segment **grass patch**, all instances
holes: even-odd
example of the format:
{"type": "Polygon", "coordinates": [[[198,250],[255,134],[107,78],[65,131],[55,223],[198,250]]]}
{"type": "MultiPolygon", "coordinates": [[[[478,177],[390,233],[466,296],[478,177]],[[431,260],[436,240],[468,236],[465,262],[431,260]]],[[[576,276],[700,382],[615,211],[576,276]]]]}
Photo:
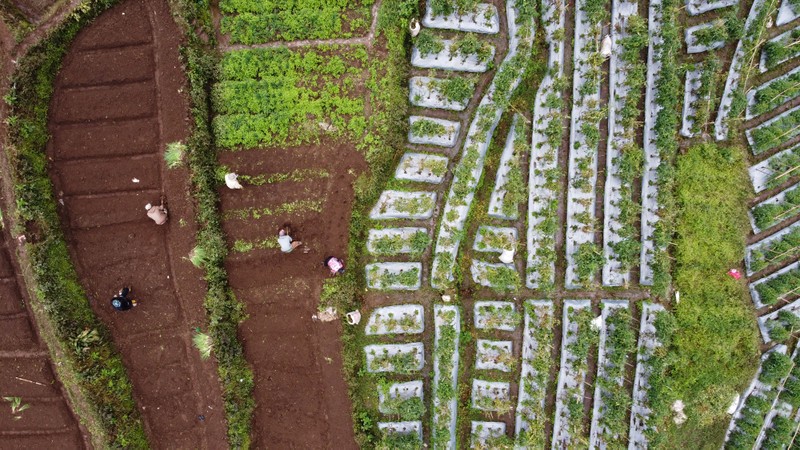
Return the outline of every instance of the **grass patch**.
{"type": "Polygon", "coordinates": [[[678,159],[676,176],[679,211],[676,224],[677,236],[675,247],[675,287],[681,294],[681,302],[674,307],[678,327],[669,346],[668,389],[660,392],[669,401],[658,401],[660,407],[654,410],[659,432],[651,443],[654,448],[719,448],[730,417],[725,412],[733,397],[751,378],[757,364],[758,342],[753,313],[744,284],[728,276],[726,271],[741,264],[748,224],[746,209],[748,179],[743,152],[737,148],[719,148],[711,144],[693,147],[678,159]],[[678,428],[672,421],[669,406],[676,398],[685,401],[689,420],[678,428]]]}

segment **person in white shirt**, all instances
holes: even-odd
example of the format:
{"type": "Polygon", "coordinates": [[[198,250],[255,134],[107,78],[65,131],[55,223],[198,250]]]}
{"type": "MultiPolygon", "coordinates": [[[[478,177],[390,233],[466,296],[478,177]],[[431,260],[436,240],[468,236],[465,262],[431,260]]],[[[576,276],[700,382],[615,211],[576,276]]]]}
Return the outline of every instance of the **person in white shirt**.
{"type": "Polygon", "coordinates": [[[281,251],[285,253],[291,253],[293,250],[302,245],[302,241],[294,241],[285,229],[279,229],[278,242],[280,246],[281,251]]]}

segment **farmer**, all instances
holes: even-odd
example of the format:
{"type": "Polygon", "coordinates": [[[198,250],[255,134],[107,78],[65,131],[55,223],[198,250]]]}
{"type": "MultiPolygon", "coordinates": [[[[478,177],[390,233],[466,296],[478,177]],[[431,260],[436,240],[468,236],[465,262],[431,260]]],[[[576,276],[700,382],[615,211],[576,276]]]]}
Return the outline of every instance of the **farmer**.
{"type": "Polygon", "coordinates": [[[282,252],[287,253],[291,253],[293,250],[302,245],[302,241],[294,241],[289,234],[288,227],[286,227],[279,230],[278,241],[282,252]]]}
{"type": "Polygon", "coordinates": [[[158,225],[162,225],[167,222],[168,214],[167,210],[162,201],[161,205],[156,206],[149,203],[144,207],[147,211],[147,216],[151,219],[158,225]]]}
{"type": "Polygon", "coordinates": [[[323,266],[327,266],[330,270],[332,275],[343,274],[345,270],[344,267],[344,262],[340,259],[332,256],[328,256],[323,262],[323,266]]]}
{"type": "Polygon", "coordinates": [[[128,298],[128,296],[131,291],[130,287],[123,287],[116,296],[111,299],[111,304],[114,309],[118,311],[125,311],[137,306],[136,300],[128,298]]]}

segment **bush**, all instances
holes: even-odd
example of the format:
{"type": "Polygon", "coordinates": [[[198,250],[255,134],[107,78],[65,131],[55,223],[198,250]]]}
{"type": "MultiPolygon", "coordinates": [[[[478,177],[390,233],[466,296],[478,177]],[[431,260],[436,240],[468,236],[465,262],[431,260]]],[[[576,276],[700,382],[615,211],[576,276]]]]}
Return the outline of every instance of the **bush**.
{"type": "Polygon", "coordinates": [[[777,386],[783,378],[787,376],[792,366],[792,361],[790,357],[784,354],[772,351],[762,365],[762,371],[759,377],[760,381],[766,384],[777,386]]]}

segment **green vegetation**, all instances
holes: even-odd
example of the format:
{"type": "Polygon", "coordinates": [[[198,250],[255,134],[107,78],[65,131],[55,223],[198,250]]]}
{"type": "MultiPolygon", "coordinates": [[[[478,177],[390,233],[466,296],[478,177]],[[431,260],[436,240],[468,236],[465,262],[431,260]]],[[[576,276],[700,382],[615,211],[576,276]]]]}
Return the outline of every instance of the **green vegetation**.
{"type": "Polygon", "coordinates": [[[777,239],[762,245],[753,250],[750,255],[750,268],[753,272],[757,272],[769,266],[780,264],[800,255],[800,227],[796,227],[786,234],[777,239]]]}
{"type": "Polygon", "coordinates": [[[744,31],[744,21],[738,17],[735,11],[731,11],[722,17],[711,22],[711,26],[695,31],[694,36],[697,44],[705,46],[709,46],[717,42],[721,42],[737,40],[741,38],[744,31]]]}
{"type": "Polygon", "coordinates": [[[345,38],[366,34],[370,25],[370,7],[375,0],[221,0],[219,6],[223,15],[220,25],[222,33],[230,35],[231,43],[239,43],[248,45],[268,42],[276,40],[289,41],[308,39],[322,39],[345,38]]]}
{"type": "Polygon", "coordinates": [[[460,15],[464,15],[475,12],[477,6],[480,2],[480,0],[431,0],[430,5],[433,17],[444,16],[448,16],[454,13],[460,15]]]}
{"type": "Polygon", "coordinates": [[[419,35],[415,39],[415,44],[417,49],[422,57],[432,54],[436,54],[444,50],[444,42],[438,35],[434,34],[431,30],[426,28],[421,31],[419,35]]]}
{"type": "Polygon", "coordinates": [[[330,178],[330,173],[325,169],[313,169],[302,168],[295,169],[290,172],[276,173],[269,175],[260,174],[258,175],[239,175],[238,180],[244,184],[256,186],[261,186],[267,184],[273,184],[288,181],[298,182],[320,178],[330,178]]]}
{"type": "Polygon", "coordinates": [[[771,408],[775,395],[774,391],[770,391],[763,396],[754,394],[748,397],[741,412],[741,416],[736,422],[736,429],[734,429],[725,445],[725,450],[741,450],[752,449],[756,441],[758,435],[764,423],[765,416],[771,408]]]}
{"type": "Polygon", "coordinates": [[[594,276],[602,267],[605,261],[601,247],[597,243],[588,242],[580,245],[575,254],[576,270],[578,279],[585,284],[590,284],[594,282],[594,276]]]}
{"type": "Polygon", "coordinates": [[[766,430],[765,437],[761,444],[761,449],[766,450],[780,450],[787,449],[795,437],[797,426],[795,422],[780,415],[776,415],[772,421],[771,427],[766,430]]]}
{"type": "Polygon", "coordinates": [[[456,77],[440,80],[433,81],[432,87],[440,92],[448,100],[455,103],[465,104],[471,99],[475,91],[476,85],[476,80],[471,77],[456,76],[456,77]]]}
{"type": "Polygon", "coordinates": [[[718,79],[718,72],[721,66],[718,57],[712,52],[707,59],[702,63],[699,81],[700,85],[696,92],[697,97],[692,106],[695,115],[691,116],[692,122],[690,130],[692,133],[697,134],[707,131],[710,120],[711,113],[716,107],[716,94],[718,79]]]}
{"type": "Polygon", "coordinates": [[[607,332],[606,341],[606,363],[603,367],[604,376],[598,378],[596,382],[601,388],[600,395],[602,399],[604,409],[598,423],[603,427],[602,440],[610,447],[619,447],[624,448],[630,425],[627,414],[631,404],[631,396],[623,384],[628,363],[628,356],[636,350],[636,338],[631,328],[631,314],[629,308],[613,308],[608,314],[606,321],[607,332]]]}
{"type": "Polygon", "coordinates": [[[658,393],[650,392],[648,397],[653,406],[653,423],[659,430],[650,438],[654,448],[702,448],[719,446],[720,429],[724,429],[730,419],[724,412],[734,396],[751,378],[758,350],[758,341],[750,302],[744,286],[726,274],[730,268],[738,266],[743,259],[744,239],[748,225],[745,209],[748,193],[742,187],[748,184],[744,153],[738,148],[720,148],[707,144],[693,147],[679,158],[676,176],[679,211],[675,247],[675,287],[681,294],[681,300],[674,308],[677,328],[665,344],[668,356],[659,362],[661,366],[656,373],[670,375],[665,378],[651,377],[651,384],[658,384],[658,393]],[[675,399],[682,399],[686,405],[687,422],[678,427],[672,423],[669,406],[675,399]]]}
{"type": "Polygon", "coordinates": [[[416,433],[402,433],[386,431],[381,438],[375,447],[376,450],[418,450],[423,448],[421,441],[416,433]]]}
{"type": "Polygon", "coordinates": [[[765,65],[768,70],[772,69],[783,62],[794,57],[800,53],[800,27],[792,30],[782,39],[769,41],[764,45],[763,52],[765,56],[765,65]]]}
{"type": "Polygon", "coordinates": [[[293,51],[284,47],[243,50],[225,53],[221,63],[221,80],[213,88],[212,97],[216,116],[212,122],[218,146],[227,149],[294,145],[315,141],[324,133],[339,137],[361,137],[365,130],[364,101],[358,91],[363,83],[361,79],[367,58],[367,50],[362,46],[317,46],[310,50],[293,51]]]}
{"type": "Polygon", "coordinates": [[[404,270],[397,272],[391,272],[384,269],[383,271],[377,266],[373,266],[368,273],[369,284],[376,288],[387,288],[392,286],[407,287],[414,287],[420,282],[420,270],[415,267],[408,270],[404,270]]]}
{"type": "Polygon", "coordinates": [[[459,334],[455,327],[456,314],[453,310],[441,310],[438,314],[442,324],[439,328],[439,334],[435,340],[433,356],[438,365],[438,383],[433,383],[433,398],[442,406],[433,411],[434,419],[431,441],[433,448],[448,448],[451,440],[450,424],[451,416],[457,411],[451,411],[450,402],[457,396],[457,386],[453,385],[454,366],[453,355],[457,350],[457,343],[459,334]]]}
{"type": "Polygon", "coordinates": [[[589,446],[587,437],[589,430],[584,426],[589,424],[584,413],[583,401],[585,387],[584,385],[589,355],[596,352],[600,333],[591,326],[591,322],[594,318],[594,314],[590,308],[573,309],[570,305],[568,313],[571,321],[576,327],[577,331],[569,331],[570,336],[574,336],[574,340],[565,346],[565,350],[571,355],[570,371],[577,380],[577,385],[572,387],[565,386],[565,390],[567,414],[565,426],[569,435],[575,439],[569,442],[579,448],[589,446]]]}
{"type": "Polygon", "coordinates": [[[763,204],[756,206],[752,209],[752,213],[755,223],[758,228],[763,230],[773,226],[800,213],[800,185],[796,186],[786,190],[782,200],[775,203],[763,204]]]}
{"type": "Polygon", "coordinates": [[[186,147],[183,143],[179,142],[172,142],[167,145],[164,156],[166,164],[169,169],[180,167],[184,162],[184,156],[186,151],[186,147]]]}
{"type": "Polygon", "coordinates": [[[393,354],[389,353],[388,349],[384,348],[382,353],[377,353],[375,350],[371,350],[372,359],[369,363],[369,369],[374,372],[383,371],[389,371],[401,374],[408,374],[419,371],[420,359],[425,356],[418,354],[418,350],[415,348],[408,350],[399,351],[393,354]]]}
{"type": "Polygon", "coordinates": [[[411,250],[408,253],[413,257],[417,257],[423,253],[429,245],[431,240],[427,232],[422,230],[416,232],[407,238],[400,234],[386,235],[376,238],[372,245],[373,247],[372,253],[379,255],[386,256],[400,254],[406,246],[411,250]]]}
{"type": "Polygon", "coordinates": [[[777,187],[800,174],[800,146],[796,146],[786,151],[776,154],[768,159],[769,176],[766,185],[766,189],[771,189],[777,187]]]}
{"type": "Polygon", "coordinates": [[[673,340],[677,327],[677,321],[670,311],[662,310],[655,313],[654,327],[655,331],[655,338],[659,345],[651,351],[643,348],[646,356],[643,363],[650,372],[644,404],[652,412],[647,419],[645,434],[650,444],[657,448],[657,444],[661,438],[658,433],[658,426],[666,420],[667,416],[671,414],[668,382],[672,355],[668,351],[673,345],[673,340]]]}
{"type": "Polygon", "coordinates": [[[800,268],[795,268],[756,285],[755,288],[759,295],[761,302],[765,305],[773,305],[780,301],[788,300],[792,297],[797,296],[800,291],[800,268]]]}
{"type": "Polygon", "coordinates": [[[516,248],[516,238],[509,232],[505,232],[495,229],[487,227],[480,227],[478,231],[478,236],[480,240],[477,244],[478,249],[482,250],[491,249],[512,249],[516,248]]]}
{"type": "Polygon", "coordinates": [[[0,1],[0,18],[8,27],[16,43],[21,42],[24,38],[34,30],[35,26],[29,22],[25,16],[13,2],[7,1],[0,1]]]}
{"type": "Polygon", "coordinates": [[[543,312],[537,314],[536,307],[532,302],[526,302],[525,307],[531,321],[529,331],[530,335],[537,344],[529,363],[534,370],[523,379],[525,385],[521,388],[529,397],[523,401],[521,406],[525,409],[524,416],[528,424],[528,429],[517,437],[517,445],[528,448],[544,448],[546,436],[545,429],[547,418],[545,411],[546,388],[551,369],[555,361],[551,356],[554,336],[553,328],[555,324],[554,315],[543,312]]]}
{"type": "Polygon", "coordinates": [[[475,55],[478,61],[484,63],[489,61],[493,54],[493,46],[488,42],[479,38],[475,33],[467,33],[455,39],[452,43],[449,51],[451,59],[458,54],[465,59],[470,56],[475,55]]]}
{"type": "Polygon", "coordinates": [[[239,449],[248,448],[250,444],[250,429],[255,402],[252,394],[254,385],[253,374],[244,356],[243,348],[238,338],[238,325],[246,316],[243,306],[235,297],[229,286],[224,261],[227,251],[218,206],[217,187],[219,183],[217,172],[219,168],[211,130],[211,118],[209,90],[215,81],[218,63],[213,40],[207,41],[199,36],[215,36],[209,3],[179,0],[172,4],[176,19],[187,38],[187,42],[181,49],[181,54],[186,70],[189,83],[191,134],[186,143],[192,184],[192,193],[196,201],[198,230],[196,240],[198,246],[204,249],[206,256],[204,267],[207,290],[204,305],[208,319],[208,331],[216,358],[227,422],[228,442],[231,448],[239,449]]]}
{"type": "Polygon", "coordinates": [[[512,267],[502,266],[486,266],[486,269],[484,277],[492,289],[500,293],[517,291],[521,288],[521,283],[519,275],[516,269],[512,267]]]}
{"type": "Polygon", "coordinates": [[[320,212],[322,209],[322,199],[304,199],[281,204],[275,207],[251,207],[226,211],[223,216],[223,220],[257,220],[266,217],[309,211],[314,212],[320,212]]]}
{"type": "Polygon", "coordinates": [[[448,132],[448,129],[443,125],[432,120],[424,119],[419,119],[411,125],[411,134],[416,137],[422,137],[441,136],[452,133],[453,129],[448,132]]]}
{"type": "Polygon", "coordinates": [[[751,130],[750,135],[752,139],[752,150],[755,155],[768,151],[781,145],[800,133],[800,109],[794,109],[786,114],[767,123],[751,130]]]}
{"type": "Polygon", "coordinates": [[[800,317],[791,312],[786,310],[783,310],[778,312],[776,319],[767,322],[766,326],[768,330],[770,339],[779,342],[785,341],[791,337],[795,332],[800,331],[800,317]]]}
{"type": "Polygon", "coordinates": [[[201,359],[206,360],[209,358],[213,349],[213,342],[210,335],[203,333],[198,330],[197,329],[193,335],[193,343],[200,353],[201,359]]]}
{"type": "Polygon", "coordinates": [[[48,110],[53,91],[54,81],[69,46],[78,32],[101,13],[115,4],[114,0],[95,0],[73,14],[17,62],[9,94],[5,99],[9,106],[7,121],[9,139],[4,147],[10,160],[16,209],[10,217],[14,234],[27,234],[24,265],[30,264],[32,277],[26,280],[36,293],[30,297],[38,320],[48,323],[42,327],[53,331],[42,335],[63,355],[58,370],[63,379],[74,381],[66,387],[81,400],[77,406],[87,419],[100,444],[110,447],[148,448],[147,440],[124,365],[105,326],[97,319],[82,288],[72,263],[62,231],[52,187],[47,171],[48,162],[45,150],[49,135],[47,123],[48,110]]]}
{"type": "Polygon", "coordinates": [[[800,96],[800,72],[796,72],[784,78],[776,80],[757,88],[754,97],[755,102],[752,107],[752,114],[758,115],[772,110],[796,97],[800,96]]]}

